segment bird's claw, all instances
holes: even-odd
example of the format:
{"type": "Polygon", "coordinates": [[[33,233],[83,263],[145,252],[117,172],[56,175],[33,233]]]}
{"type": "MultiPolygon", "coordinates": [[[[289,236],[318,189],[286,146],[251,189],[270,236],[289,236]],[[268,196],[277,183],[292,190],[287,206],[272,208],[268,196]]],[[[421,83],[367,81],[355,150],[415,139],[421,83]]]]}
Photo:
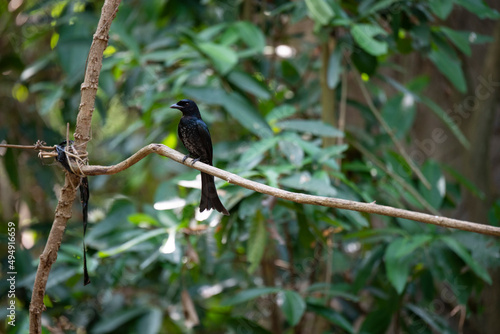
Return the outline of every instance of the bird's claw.
{"type": "MultiPolygon", "coordinates": [[[[188,157],[189,159],[189,155],[185,155],[183,159],[182,158],[182,163],[184,163],[185,162],[188,157]]],[[[192,160],[191,165],[195,165],[193,164],[200,160],[200,158],[195,158],[197,159],[193,159],[193,162],[192,160]]]]}

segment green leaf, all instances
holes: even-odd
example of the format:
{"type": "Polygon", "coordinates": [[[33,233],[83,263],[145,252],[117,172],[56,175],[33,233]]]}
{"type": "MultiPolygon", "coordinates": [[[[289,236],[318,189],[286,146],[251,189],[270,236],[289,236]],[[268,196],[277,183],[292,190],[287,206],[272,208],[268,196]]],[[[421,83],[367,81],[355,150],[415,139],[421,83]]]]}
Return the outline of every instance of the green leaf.
{"type": "Polygon", "coordinates": [[[302,164],[304,157],[304,152],[300,145],[292,141],[288,141],[284,140],[279,142],[279,146],[280,150],[287,159],[295,166],[302,166],[302,164]]]}
{"type": "Polygon", "coordinates": [[[297,325],[302,317],[306,308],[306,304],[302,297],[295,291],[286,290],[279,293],[281,298],[282,296],[283,301],[280,307],[286,319],[291,326],[297,325]]]}
{"type": "Polygon", "coordinates": [[[410,270],[410,263],[407,261],[400,261],[399,259],[395,259],[388,257],[390,258],[386,258],[386,271],[387,277],[392,286],[394,287],[398,294],[400,294],[403,292],[407,282],[410,270]]]}
{"type": "Polygon", "coordinates": [[[348,320],[339,313],[333,309],[326,307],[323,305],[315,304],[311,303],[307,303],[307,310],[321,316],[333,324],[343,329],[349,333],[355,333],[354,329],[348,320]]]}
{"type": "Polygon", "coordinates": [[[184,94],[190,97],[196,98],[197,103],[199,101],[208,104],[218,105],[222,105],[227,97],[228,93],[226,93],[223,89],[210,87],[188,87],[183,88],[183,94],[184,94]]]}
{"type": "Polygon", "coordinates": [[[119,311],[110,315],[106,315],[106,317],[101,320],[92,328],[92,332],[98,334],[111,332],[115,330],[121,326],[143,314],[149,311],[144,308],[136,308],[128,310],[119,309],[119,311]]]}
{"type": "Polygon", "coordinates": [[[18,190],[20,186],[18,169],[19,153],[12,148],[7,148],[5,155],[4,162],[5,167],[12,186],[15,190],[18,190]]]}
{"type": "Polygon", "coordinates": [[[216,70],[222,75],[226,75],[238,62],[238,57],[235,51],[234,51],[229,47],[209,42],[203,42],[196,44],[202,53],[206,55],[211,61],[216,70]]]}
{"type": "Polygon", "coordinates": [[[351,57],[352,61],[356,67],[361,73],[365,73],[370,76],[374,74],[376,70],[378,65],[378,61],[376,57],[368,53],[361,49],[357,49],[356,51],[352,53],[351,57]]]}
{"type": "Polygon", "coordinates": [[[157,307],[154,307],[149,310],[142,316],[138,322],[137,328],[141,328],[141,334],[153,334],[160,333],[162,327],[163,313],[161,309],[157,307]]]}
{"type": "MultiPolygon", "coordinates": [[[[352,289],[353,293],[359,293],[359,291],[369,285],[369,281],[376,271],[382,261],[384,254],[384,247],[378,243],[374,248],[367,252],[361,260],[357,268],[354,281],[352,285],[352,289]]],[[[367,231],[371,229],[364,229],[367,231]]]]}
{"type": "Polygon", "coordinates": [[[387,32],[379,26],[371,24],[355,24],[351,29],[351,33],[354,39],[359,46],[365,51],[370,54],[374,56],[378,56],[386,54],[388,51],[388,46],[386,42],[377,40],[373,37],[380,35],[386,36],[387,32]]]}
{"type": "Polygon", "coordinates": [[[409,309],[419,317],[428,325],[432,328],[437,332],[444,332],[442,326],[438,325],[438,324],[433,318],[432,314],[430,314],[425,310],[418,306],[413,304],[408,304],[405,306],[409,309]]]}
{"type": "Polygon", "coordinates": [[[411,266],[408,256],[418,248],[432,239],[432,236],[428,235],[419,235],[409,238],[399,238],[391,242],[386,249],[384,257],[387,276],[390,282],[399,294],[403,292],[408,278],[411,266]]]}
{"type": "Polygon", "coordinates": [[[208,27],[204,29],[196,35],[197,38],[205,42],[209,42],[216,38],[217,35],[224,30],[227,30],[228,25],[225,23],[220,23],[222,24],[213,25],[208,27]]]}
{"type": "Polygon", "coordinates": [[[248,240],[247,253],[247,258],[250,264],[247,271],[251,274],[256,270],[263,256],[264,252],[266,248],[267,240],[267,230],[265,224],[265,219],[260,209],[256,212],[250,228],[250,235],[248,240]]]}
{"type": "Polygon", "coordinates": [[[262,116],[256,111],[254,106],[245,98],[236,92],[228,93],[221,89],[208,87],[183,87],[183,93],[194,98],[198,101],[210,104],[223,106],[241,125],[249,130],[259,137],[267,138],[272,136],[272,130],[262,116]]]}
{"type": "Polygon", "coordinates": [[[439,28],[447,37],[451,42],[465,54],[469,56],[471,55],[470,41],[469,40],[471,36],[472,32],[462,31],[457,31],[443,26],[439,28]]]}
{"type": "Polygon", "coordinates": [[[429,59],[433,62],[436,67],[455,87],[459,92],[465,93],[467,89],[465,78],[461,66],[461,61],[457,58],[451,60],[450,55],[441,49],[435,50],[434,49],[428,55],[429,59]]]}
{"type": "Polygon", "coordinates": [[[328,124],[318,120],[301,120],[295,119],[293,120],[288,120],[282,121],[277,123],[276,126],[284,130],[292,130],[300,132],[309,133],[317,136],[328,137],[343,137],[344,133],[341,131],[328,124]]]}
{"type": "Polygon", "coordinates": [[[433,239],[432,235],[425,234],[421,234],[419,235],[413,235],[407,238],[404,238],[403,241],[404,247],[400,248],[394,255],[395,256],[401,258],[411,254],[412,253],[425,244],[429,242],[433,239]]]}
{"type": "Polygon", "coordinates": [[[320,283],[314,283],[306,289],[308,293],[315,292],[320,293],[325,296],[332,297],[341,297],[341,298],[356,302],[361,299],[357,296],[346,291],[351,291],[351,285],[342,284],[320,283]]]}
{"type": "Polygon", "coordinates": [[[326,179],[320,175],[316,176],[311,176],[310,172],[304,171],[306,172],[292,174],[291,176],[280,179],[280,184],[291,188],[303,190],[325,196],[332,196],[332,197],[337,195],[336,189],[331,186],[330,181],[326,179]]]}
{"type": "Polygon", "coordinates": [[[140,46],[137,38],[130,33],[129,24],[127,20],[125,15],[117,15],[117,18],[113,22],[110,29],[111,34],[121,43],[125,45],[126,49],[132,52],[133,57],[140,58],[141,52],[141,46],[140,46]]]}
{"type": "Polygon", "coordinates": [[[429,1],[429,5],[432,12],[441,19],[444,20],[447,18],[453,8],[454,0],[431,0],[433,1],[429,1]]]}
{"type": "Polygon", "coordinates": [[[288,12],[293,10],[298,4],[294,2],[287,2],[280,5],[276,5],[276,9],[275,7],[270,13],[270,16],[273,17],[279,14],[288,12]]]}
{"type": "Polygon", "coordinates": [[[382,116],[391,129],[395,132],[397,138],[401,138],[406,135],[413,125],[416,113],[416,102],[413,95],[408,94],[406,95],[398,95],[393,97],[386,102],[381,111],[382,116]]]}
{"type": "MultiPolygon", "coordinates": [[[[261,203],[263,199],[261,195],[260,194],[256,194],[254,195],[243,199],[239,205],[238,213],[238,217],[243,220],[247,220],[246,219],[250,220],[254,218],[255,214],[261,207],[261,203]]],[[[252,226],[253,228],[253,223],[252,226]]]]}
{"type": "Polygon", "coordinates": [[[360,212],[348,210],[340,210],[339,213],[343,216],[347,218],[351,222],[357,226],[358,228],[371,226],[370,225],[368,221],[360,212]]]}
{"type": "Polygon", "coordinates": [[[86,239],[87,244],[96,246],[100,244],[100,240],[106,241],[104,248],[108,245],[108,236],[117,231],[122,232],[127,225],[134,227],[130,224],[123,224],[123,222],[127,222],[128,216],[135,212],[135,208],[127,199],[117,199],[112,202],[111,208],[104,219],[90,229],[87,234],[86,239]]]}
{"type": "Polygon", "coordinates": [[[474,260],[465,247],[461,245],[458,241],[449,236],[444,236],[440,239],[454,252],[465,262],[474,273],[486,282],[491,285],[492,284],[492,280],[487,271],[487,270],[482,267],[474,260]]]}
{"type": "Polygon", "coordinates": [[[330,56],[329,62],[328,63],[327,78],[327,82],[328,86],[330,89],[334,89],[337,85],[339,81],[340,75],[342,71],[341,63],[342,57],[342,48],[340,47],[336,47],[334,51],[330,56]]]}
{"type": "Polygon", "coordinates": [[[500,226],[500,199],[493,203],[492,205],[488,212],[488,219],[491,225],[496,226],[500,226]]]}
{"type": "Polygon", "coordinates": [[[306,5],[308,9],[308,13],[313,20],[323,25],[327,25],[334,16],[335,14],[333,10],[329,5],[328,1],[322,0],[305,0],[306,5]]]}
{"type": "Polygon", "coordinates": [[[271,137],[269,138],[264,138],[264,139],[252,142],[251,144],[240,157],[239,163],[238,163],[241,167],[246,169],[250,169],[256,166],[263,158],[265,153],[275,146],[278,141],[278,137],[271,137]]]}
{"type": "Polygon", "coordinates": [[[52,303],[50,298],[49,295],[45,294],[43,298],[43,302],[46,307],[51,308],[53,307],[53,303],[52,303]]]}
{"type": "Polygon", "coordinates": [[[462,132],[459,127],[441,107],[436,103],[430,99],[425,96],[419,96],[419,100],[430,108],[447,126],[459,141],[467,150],[471,147],[469,142],[462,132]]]}
{"type": "MultiPolygon", "coordinates": [[[[431,185],[431,189],[427,189],[420,181],[419,186],[419,191],[422,195],[425,200],[435,208],[439,209],[443,201],[446,191],[446,181],[444,177],[438,164],[433,160],[428,160],[421,169],[422,172],[431,185]]],[[[420,143],[423,148],[424,143],[420,143]]]]}
{"type": "Polygon", "coordinates": [[[300,135],[294,132],[282,133],[279,138],[281,138],[284,140],[291,141],[299,145],[308,155],[312,156],[315,160],[319,160],[324,157],[325,149],[323,149],[316,144],[312,143],[311,141],[302,139],[300,135]]]}
{"type": "Polygon", "coordinates": [[[270,94],[264,85],[251,76],[244,72],[238,71],[232,71],[228,76],[228,80],[233,84],[244,91],[254,95],[255,96],[262,99],[270,99],[270,94]]]}
{"type": "Polygon", "coordinates": [[[338,157],[350,147],[346,144],[341,144],[343,145],[334,145],[324,148],[321,149],[321,153],[319,153],[323,156],[319,158],[319,161],[323,161],[329,158],[330,157],[338,157]]]}
{"type": "Polygon", "coordinates": [[[272,131],[261,115],[257,112],[254,106],[246,99],[236,92],[233,92],[225,97],[223,106],[239,123],[259,137],[266,138],[272,136],[272,131]]]}
{"type": "Polygon", "coordinates": [[[390,324],[393,317],[394,307],[397,303],[395,302],[390,304],[384,301],[382,305],[378,303],[377,308],[369,313],[363,322],[360,330],[356,333],[363,334],[383,334],[388,332],[388,328],[390,324]]]}
{"type": "Polygon", "coordinates": [[[126,251],[136,245],[159,235],[166,234],[168,233],[169,229],[164,228],[160,228],[143,233],[132,239],[120,245],[107,250],[101,251],[97,254],[102,258],[115,255],[126,251]]]}
{"type": "Polygon", "coordinates": [[[301,78],[300,74],[296,67],[293,63],[288,60],[285,59],[281,61],[281,71],[283,78],[287,81],[292,84],[297,84],[301,78]]]}
{"type": "Polygon", "coordinates": [[[20,76],[20,81],[24,82],[25,81],[29,79],[47,67],[54,58],[54,53],[50,53],[48,54],[43,56],[32,63],[27,67],[23,70],[20,76]]]}
{"type": "Polygon", "coordinates": [[[80,81],[82,80],[88,53],[91,44],[88,37],[90,32],[89,27],[83,24],[79,19],[74,25],[62,25],[59,31],[60,35],[58,44],[55,49],[61,66],[68,76],[71,81],[80,81]]]}
{"type": "Polygon", "coordinates": [[[485,193],[480,189],[468,178],[462,174],[456,169],[451,166],[447,165],[442,165],[443,169],[451,175],[457,181],[463,186],[469,190],[469,191],[480,199],[485,201],[485,193]]]}
{"type": "Polygon", "coordinates": [[[249,22],[243,21],[239,21],[232,26],[235,28],[238,33],[242,41],[249,46],[249,49],[241,51],[237,54],[241,57],[246,57],[262,53],[266,44],[265,37],[261,29],[249,22]]]}
{"type": "Polygon", "coordinates": [[[261,296],[280,292],[281,290],[280,288],[272,287],[265,287],[261,288],[255,288],[242,291],[237,294],[233,297],[225,300],[221,302],[221,306],[231,306],[235,305],[255,299],[261,296]]]}
{"type": "Polygon", "coordinates": [[[48,282],[47,281],[46,289],[48,290],[66,283],[67,285],[67,281],[72,277],[78,274],[80,274],[81,270],[77,267],[76,266],[72,267],[60,267],[55,270],[51,271],[48,282]]]}
{"type": "Polygon", "coordinates": [[[179,220],[175,213],[171,210],[161,210],[157,212],[158,219],[158,223],[159,223],[164,227],[169,227],[169,228],[178,226],[179,224],[179,220]]]}
{"type": "Polygon", "coordinates": [[[260,325],[256,322],[242,316],[238,317],[232,317],[224,320],[231,331],[228,333],[235,333],[256,334],[273,334],[267,330],[260,325]]]}
{"type": "Polygon", "coordinates": [[[299,230],[298,228],[298,243],[301,247],[308,248],[316,239],[315,235],[311,232],[312,227],[306,214],[303,205],[298,203],[294,203],[290,206],[296,213],[299,230]]]}
{"type": "Polygon", "coordinates": [[[469,11],[477,15],[479,18],[483,19],[485,18],[496,19],[500,18],[500,15],[498,11],[489,7],[481,0],[454,0],[457,4],[465,8],[469,11]]]}
{"type": "Polygon", "coordinates": [[[494,41],[494,38],[491,36],[486,35],[478,34],[474,32],[470,32],[469,38],[469,42],[472,44],[479,44],[490,43],[494,41]]]}
{"type": "Polygon", "coordinates": [[[144,213],[137,213],[129,216],[128,219],[130,222],[136,225],[142,224],[146,223],[146,224],[154,226],[158,226],[159,224],[157,220],[149,215],[144,213]]]}
{"type": "Polygon", "coordinates": [[[296,113],[296,109],[293,105],[283,104],[279,106],[272,109],[265,117],[267,122],[271,124],[276,122],[278,120],[289,117],[295,114],[296,113]]]}
{"type": "Polygon", "coordinates": [[[378,11],[384,9],[388,8],[395,2],[399,0],[378,0],[376,1],[364,1],[360,4],[358,9],[360,13],[361,17],[365,17],[378,11]],[[364,6],[364,4],[370,4],[370,6],[364,6]]]}
{"type": "Polygon", "coordinates": [[[379,239],[393,239],[396,235],[404,236],[408,236],[403,229],[397,228],[378,228],[376,229],[366,229],[347,234],[343,237],[346,239],[360,239],[362,240],[375,238],[379,239]]]}

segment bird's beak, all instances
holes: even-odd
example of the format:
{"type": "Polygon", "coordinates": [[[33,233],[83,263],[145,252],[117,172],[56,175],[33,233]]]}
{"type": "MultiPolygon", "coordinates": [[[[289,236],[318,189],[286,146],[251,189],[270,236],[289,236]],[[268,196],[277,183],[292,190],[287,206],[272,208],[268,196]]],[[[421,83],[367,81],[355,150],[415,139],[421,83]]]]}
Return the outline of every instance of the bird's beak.
{"type": "Polygon", "coordinates": [[[174,104],[169,107],[171,108],[176,109],[180,109],[179,110],[183,108],[177,104],[174,104]]]}

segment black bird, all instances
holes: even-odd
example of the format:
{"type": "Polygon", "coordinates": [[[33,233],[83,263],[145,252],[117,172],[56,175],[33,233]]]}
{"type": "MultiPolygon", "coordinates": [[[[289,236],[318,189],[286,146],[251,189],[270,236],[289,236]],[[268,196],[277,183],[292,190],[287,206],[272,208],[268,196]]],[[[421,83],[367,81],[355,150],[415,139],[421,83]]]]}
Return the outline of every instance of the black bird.
{"type": "MultiPolygon", "coordinates": [[[[206,124],[202,119],[198,107],[195,102],[187,99],[184,99],[170,106],[170,107],[181,111],[183,115],[179,123],[178,130],[178,135],[189,154],[184,157],[183,162],[189,157],[194,159],[193,164],[198,161],[212,165],[213,150],[210,133],[206,124]]],[[[201,173],[202,184],[201,193],[200,211],[215,209],[225,215],[230,215],[221,202],[217,193],[213,176],[202,172],[201,173]]]]}

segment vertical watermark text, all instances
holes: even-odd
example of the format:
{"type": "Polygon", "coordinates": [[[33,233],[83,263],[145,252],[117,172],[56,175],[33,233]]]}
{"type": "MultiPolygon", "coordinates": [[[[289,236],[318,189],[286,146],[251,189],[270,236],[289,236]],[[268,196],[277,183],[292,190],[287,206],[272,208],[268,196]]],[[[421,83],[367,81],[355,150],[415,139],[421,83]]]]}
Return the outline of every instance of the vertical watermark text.
{"type": "Polygon", "coordinates": [[[9,222],[7,226],[8,242],[8,254],[7,275],[8,291],[7,322],[11,326],[15,326],[16,314],[16,298],[15,294],[16,288],[16,276],[17,274],[15,264],[15,255],[16,249],[15,245],[16,239],[16,230],[14,222],[9,222]]]}

